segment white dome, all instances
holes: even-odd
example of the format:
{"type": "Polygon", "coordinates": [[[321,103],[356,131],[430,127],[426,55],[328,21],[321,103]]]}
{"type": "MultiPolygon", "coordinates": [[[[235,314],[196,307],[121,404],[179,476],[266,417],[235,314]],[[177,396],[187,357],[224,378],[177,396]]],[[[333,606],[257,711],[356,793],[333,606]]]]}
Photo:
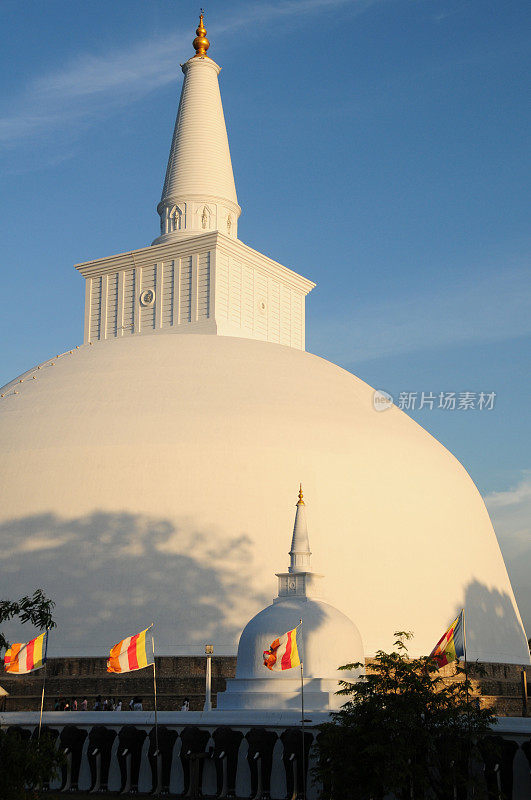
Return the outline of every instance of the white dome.
{"type": "Polygon", "coordinates": [[[364,662],[363,646],[359,632],[353,622],[344,614],[326,602],[315,598],[280,598],[255,616],[244,628],[239,642],[236,675],[236,679],[228,681],[226,693],[218,695],[218,707],[225,710],[239,708],[300,708],[300,675],[298,667],[282,671],[270,671],[263,664],[263,652],[278,636],[295,627],[303,620],[302,628],[297,633],[297,644],[304,667],[305,689],[305,705],[308,710],[324,710],[340,706],[345,700],[335,696],[339,680],[355,680],[363,670],[341,671],[337,667],[348,663],[364,662]]]}
{"type": "Polygon", "coordinates": [[[292,678],[291,671],[272,672],[263,665],[263,652],[278,636],[295,627],[303,620],[300,651],[303,659],[305,677],[337,680],[354,678],[358,673],[338,672],[338,666],[364,660],[363,647],[359,631],[351,620],[339,610],[324,601],[314,598],[282,598],[258,613],[245,627],[239,640],[236,679],[267,678],[274,681],[292,678]]]}
{"type": "Polygon", "coordinates": [[[67,353],[2,390],[0,424],[3,457],[0,467],[0,533],[4,596],[16,596],[41,585],[57,602],[58,628],[50,638],[50,653],[103,653],[115,642],[156,620],[159,647],[214,641],[220,651],[234,645],[246,620],[267,604],[274,592],[273,573],[283,561],[292,520],[294,492],[302,480],[307,501],[315,570],[326,575],[326,598],[358,623],[367,654],[392,646],[395,629],[415,631],[414,652],[428,653],[459,609],[466,604],[469,659],[529,663],[527,644],[501,554],[484,503],[465,470],[447,450],[396,407],[379,414],[373,408],[373,389],[337,366],[302,351],[258,341],[215,336],[154,334],[105,341],[67,353]]]}

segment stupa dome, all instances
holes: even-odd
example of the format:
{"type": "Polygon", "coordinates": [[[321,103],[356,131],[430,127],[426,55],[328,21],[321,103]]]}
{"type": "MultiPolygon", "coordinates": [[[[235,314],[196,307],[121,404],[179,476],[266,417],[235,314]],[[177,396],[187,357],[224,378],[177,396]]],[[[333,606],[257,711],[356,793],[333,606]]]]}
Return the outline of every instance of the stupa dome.
{"type": "Polygon", "coordinates": [[[358,624],[367,654],[392,645],[394,630],[414,630],[414,651],[427,654],[461,606],[466,605],[469,658],[527,664],[526,641],[505,567],[483,500],[462,465],[437,441],[397,407],[375,412],[371,387],[339,367],[299,349],[238,337],[162,333],[103,340],[52,359],[1,389],[0,533],[4,596],[15,596],[41,585],[57,602],[58,628],[49,640],[52,654],[104,652],[114,642],[155,619],[164,635],[159,645],[214,642],[218,648],[233,647],[246,621],[271,601],[271,576],[278,568],[292,516],[294,488],[301,479],[311,504],[308,508],[316,572],[325,574],[326,599],[358,624]]]}
{"type": "MultiPolygon", "coordinates": [[[[244,623],[269,602],[270,576],[277,566],[291,512],[293,487],[302,481],[311,500],[311,526],[317,572],[327,575],[326,600],[358,625],[367,654],[392,646],[395,630],[415,631],[413,654],[427,654],[462,607],[466,607],[468,659],[529,664],[527,642],[501,553],[482,498],[463,467],[447,450],[399,409],[375,410],[373,389],[346,371],[305,351],[305,298],[315,283],[242,243],[238,237],[238,206],[218,79],[220,68],[206,53],[208,41],[202,18],[192,57],[182,65],[184,79],[161,200],[157,206],[161,232],[154,245],[76,265],[85,280],[84,344],[33,368],[0,391],[0,551],[3,596],[15,597],[41,586],[57,603],[57,628],[50,637],[50,655],[104,653],[114,643],[155,621],[159,652],[182,653],[211,641],[219,652],[232,652],[244,623]]],[[[357,657],[357,638],[342,615],[319,603],[311,607],[311,625],[342,630],[344,639],[321,666],[326,672],[357,657]]],[[[256,619],[269,630],[291,613],[287,606],[266,611],[256,619]]],[[[304,538],[295,537],[295,567],[304,538]]]]}
{"type": "Polygon", "coordinates": [[[244,680],[257,678],[278,681],[293,678],[290,671],[269,672],[263,667],[263,648],[285,631],[295,628],[303,618],[302,646],[304,653],[304,673],[306,678],[320,678],[334,680],[337,689],[337,680],[354,678],[356,674],[338,670],[338,666],[348,663],[364,662],[364,654],[360,633],[352,621],[338,609],[321,599],[311,597],[307,598],[284,598],[262,610],[248,622],[239,640],[236,678],[244,680]]]}
{"type": "Polygon", "coordinates": [[[264,666],[263,649],[285,632],[296,627],[303,618],[301,633],[297,635],[299,649],[303,655],[305,706],[309,710],[327,710],[337,708],[346,700],[337,694],[339,680],[355,680],[362,670],[340,671],[337,666],[364,661],[363,647],[358,629],[348,617],[336,608],[318,598],[284,598],[258,613],[243,629],[238,648],[236,678],[228,681],[226,693],[218,694],[218,708],[224,710],[259,708],[299,709],[301,704],[300,691],[301,680],[298,667],[282,671],[270,671],[264,666]]]}

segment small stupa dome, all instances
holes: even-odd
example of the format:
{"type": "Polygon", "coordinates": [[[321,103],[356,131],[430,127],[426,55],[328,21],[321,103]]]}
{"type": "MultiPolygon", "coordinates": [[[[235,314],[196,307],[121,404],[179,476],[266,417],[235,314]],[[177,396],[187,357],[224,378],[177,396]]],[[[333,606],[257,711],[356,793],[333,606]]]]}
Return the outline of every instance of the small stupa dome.
{"type": "Polygon", "coordinates": [[[273,640],[286,631],[295,628],[303,618],[301,639],[304,653],[304,673],[306,677],[335,680],[355,678],[355,674],[338,670],[339,666],[348,663],[363,662],[364,657],[361,636],[353,621],[339,610],[323,600],[316,598],[290,598],[286,597],[270,605],[251,619],[244,629],[239,640],[236,677],[243,679],[266,678],[270,680],[285,680],[293,677],[288,671],[268,673],[264,667],[263,651],[273,640]]]}
{"type": "Polygon", "coordinates": [[[303,667],[305,706],[310,711],[337,709],[344,700],[336,695],[340,679],[355,681],[363,671],[363,665],[351,671],[339,670],[340,666],[350,663],[364,664],[363,644],[358,629],[349,617],[319,597],[321,575],[312,572],[310,564],[310,552],[304,502],[301,487],[297,509],[290,553],[290,565],[286,573],[276,573],[279,581],[278,595],[271,604],[252,618],[245,627],[239,641],[236,672],[236,678],[228,682],[227,691],[218,696],[218,708],[229,709],[269,708],[274,709],[295,709],[300,707],[301,676],[296,666],[285,669],[267,669],[264,660],[264,650],[286,632],[296,630],[296,648],[303,667]]]}

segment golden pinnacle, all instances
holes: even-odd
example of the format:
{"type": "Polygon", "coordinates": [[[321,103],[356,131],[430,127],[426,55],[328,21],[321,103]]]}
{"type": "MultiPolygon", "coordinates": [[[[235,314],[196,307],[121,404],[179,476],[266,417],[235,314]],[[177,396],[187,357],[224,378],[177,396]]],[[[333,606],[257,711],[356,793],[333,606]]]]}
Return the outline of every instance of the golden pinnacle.
{"type": "Polygon", "coordinates": [[[206,51],[210,48],[210,43],[206,36],[206,30],[203,23],[203,13],[201,12],[200,16],[199,25],[196,31],[197,35],[193,42],[193,46],[196,51],[195,57],[206,57],[206,51]]]}

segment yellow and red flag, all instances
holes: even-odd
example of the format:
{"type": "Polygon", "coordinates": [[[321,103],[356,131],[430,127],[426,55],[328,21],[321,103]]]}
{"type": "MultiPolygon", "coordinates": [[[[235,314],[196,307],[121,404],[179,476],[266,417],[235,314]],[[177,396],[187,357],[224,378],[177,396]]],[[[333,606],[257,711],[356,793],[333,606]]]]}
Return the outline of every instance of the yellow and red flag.
{"type": "Polygon", "coordinates": [[[17,674],[26,674],[43,667],[46,660],[47,638],[47,632],[46,632],[26,643],[14,643],[6,652],[4,658],[4,668],[6,672],[17,674]]]}
{"type": "Polygon", "coordinates": [[[464,636],[464,610],[462,610],[458,617],[454,621],[447,631],[443,635],[430,654],[430,657],[434,659],[440,667],[464,657],[465,653],[464,636]]]}
{"type": "Polygon", "coordinates": [[[264,666],[273,671],[282,671],[300,665],[300,658],[297,645],[297,628],[289,631],[272,642],[269,650],[263,651],[264,666]]]}
{"type": "Polygon", "coordinates": [[[110,656],[107,662],[107,672],[114,673],[119,673],[132,671],[144,668],[152,664],[148,660],[146,649],[146,635],[148,628],[137,634],[126,638],[114,645],[110,652],[110,656]]]}

